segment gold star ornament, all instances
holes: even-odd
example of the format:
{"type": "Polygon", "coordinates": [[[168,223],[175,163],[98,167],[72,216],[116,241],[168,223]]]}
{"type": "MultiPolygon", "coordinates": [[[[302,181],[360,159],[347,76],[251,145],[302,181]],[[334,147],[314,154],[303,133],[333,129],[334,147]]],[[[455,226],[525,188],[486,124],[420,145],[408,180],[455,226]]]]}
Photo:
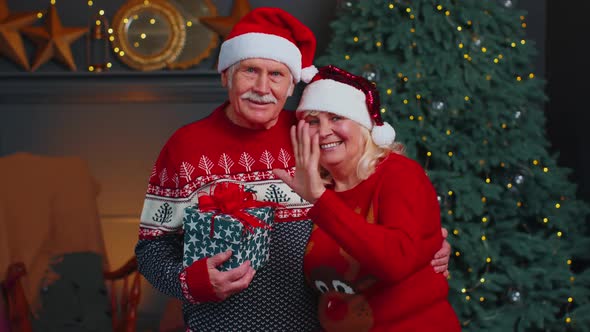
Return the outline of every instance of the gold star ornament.
{"type": "Polygon", "coordinates": [[[31,68],[31,72],[37,70],[41,65],[54,58],[67,66],[70,70],[75,71],[76,67],[71,51],[70,46],[72,43],[87,33],[88,27],[64,27],[61,23],[55,5],[50,5],[47,17],[45,22],[45,26],[41,27],[27,27],[22,29],[23,33],[35,43],[37,47],[36,55],[31,68]]]}
{"type": "Polygon", "coordinates": [[[38,13],[36,12],[10,13],[7,5],[6,0],[0,0],[0,56],[4,56],[8,58],[24,68],[24,69],[29,70],[30,66],[19,30],[22,28],[30,25],[38,19],[38,13]]]}
{"type": "Polygon", "coordinates": [[[251,11],[251,7],[248,0],[235,0],[233,4],[232,10],[230,16],[221,16],[203,17],[199,18],[200,22],[211,30],[217,33],[225,40],[229,34],[236,23],[249,12],[251,11]]]}

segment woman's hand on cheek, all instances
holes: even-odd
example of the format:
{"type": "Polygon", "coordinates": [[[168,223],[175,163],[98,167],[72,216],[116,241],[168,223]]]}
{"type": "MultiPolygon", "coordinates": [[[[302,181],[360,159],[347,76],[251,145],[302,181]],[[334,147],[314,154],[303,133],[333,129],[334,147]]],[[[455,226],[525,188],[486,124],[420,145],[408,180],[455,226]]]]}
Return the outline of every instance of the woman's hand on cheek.
{"type": "Polygon", "coordinates": [[[297,125],[292,127],[290,132],[293,150],[296,161],[296,166],[295,175],[292,177],[287,171],[280,169],[273,170],[274,174],[282,180],[304,199],[313,204],[324,193],[325,188],[319,173],[319,156],[320,152],[319,145],[319,136],[317,133],[310,137],[309,130],[309,126],[304,120],[300,120],[297,125]]]}

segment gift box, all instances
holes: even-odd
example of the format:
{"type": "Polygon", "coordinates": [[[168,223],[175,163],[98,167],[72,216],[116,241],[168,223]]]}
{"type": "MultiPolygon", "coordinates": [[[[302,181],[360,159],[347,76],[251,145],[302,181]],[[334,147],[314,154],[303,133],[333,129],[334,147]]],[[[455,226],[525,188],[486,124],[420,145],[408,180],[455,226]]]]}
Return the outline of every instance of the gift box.
{"type": "Polygon", "coordinates": [[[183,261],[185,268],[200,259],[214,255],[231,249],[233,253],[230,259],[218,267],[219,270],[224,271],[237,267],[249,259],[253,268],[258,270],[268,261],[272,226],[274,222],[274,212],[277,204],[270,202],[264,202],[256,201],[252,195],[243,191],[243,187],[232,183],[216,186],[212,195],[199,196],[199,205],[185,208],[184,225],[184,254],[183,261]]]}

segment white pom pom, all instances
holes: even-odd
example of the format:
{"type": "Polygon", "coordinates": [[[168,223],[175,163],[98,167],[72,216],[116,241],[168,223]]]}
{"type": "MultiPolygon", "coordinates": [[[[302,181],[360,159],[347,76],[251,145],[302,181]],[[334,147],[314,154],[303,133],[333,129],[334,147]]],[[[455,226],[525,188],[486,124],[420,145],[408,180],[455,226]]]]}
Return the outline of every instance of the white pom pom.
{"type": "Polygon", "coordinates": [[[304,83],[309,83],[318,72],[318,69],[313,65],[310,66],[302,69],[301,76],[302,81],[306,82],[304,83]]]}
{"type": "Polygon", "coordinates": [[[374,126],[371,133],[373,141],[380,147],[389,147],[394,142],[396,134],[394,129],[389,123],[385,122],[380,126],[374,126]]]}

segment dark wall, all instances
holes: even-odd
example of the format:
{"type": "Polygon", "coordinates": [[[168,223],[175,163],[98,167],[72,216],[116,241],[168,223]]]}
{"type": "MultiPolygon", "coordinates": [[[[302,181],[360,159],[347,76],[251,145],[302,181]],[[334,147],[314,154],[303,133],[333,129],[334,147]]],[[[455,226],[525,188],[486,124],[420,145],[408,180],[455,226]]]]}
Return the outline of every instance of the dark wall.
{"type": "Polygon", "coordinates": [[[553,145],[553,150],[560,153],[560,164],[574,169],[572,178],[579,186],[578,190],[582,198],[590,203],[590,155],[588,146],[590,142],[590,132],[587,127],[590,122],[590,109],[588,99],[588,77],[590,77],[590,66],[585,48],[590,30],[590,21],[587,14],[590,10],[590,2],[584,1],[562,0],[564,1],[548,1],[547,30],[547,72],[549,101],[547,111],[549,137],[553,145]]]}

